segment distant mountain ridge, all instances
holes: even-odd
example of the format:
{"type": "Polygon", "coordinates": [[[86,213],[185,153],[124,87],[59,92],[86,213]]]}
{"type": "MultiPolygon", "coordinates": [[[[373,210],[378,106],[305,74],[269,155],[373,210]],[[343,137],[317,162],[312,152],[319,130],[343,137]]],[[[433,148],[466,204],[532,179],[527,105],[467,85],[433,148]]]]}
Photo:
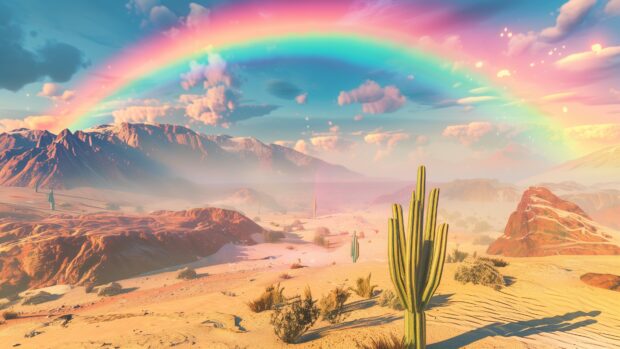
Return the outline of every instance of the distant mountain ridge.
{"type": "Polygon", "coordinates": [[[320,181],[332,181],[354,179],[362,176],[338,165],[334,165],[283,146],[263,143],[255,138],[212,135],[201,134],[183,126],[164,124],[137,124],[124,123],[116,125],[103,125],[81,131],[72,132],[66,129],[56,135],[46,131],[20,129],[0,134],[0,184],[8,186],[29,186],[73,188],[83,186],[120,188],[128,186],[137,186],[146,188],[184,181],[196,183],[224,181],[229,182],[242,182],[255,180],[320,181]]]}

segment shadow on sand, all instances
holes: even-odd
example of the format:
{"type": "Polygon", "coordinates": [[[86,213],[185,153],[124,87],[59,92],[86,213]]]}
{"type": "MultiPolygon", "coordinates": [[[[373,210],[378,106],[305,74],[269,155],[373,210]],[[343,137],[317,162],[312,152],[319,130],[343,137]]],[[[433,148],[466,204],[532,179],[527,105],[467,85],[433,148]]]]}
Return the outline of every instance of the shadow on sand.
{"type": "Polygon", "coordinates": [[[575,322],[570,322],[573,320],[586,317],[596,317],[602,312],[598,311],[592,311],[587,313],[582,311],[568,313],[561,315],[537,319],[505,323],[496,322],[464,333],[457,336],[428,346],[429,349],[447,349],[460,348],[473,343],[484,338],[497,336],[506,337],[525,337],[541,333],[562,332],[566,332],[598,322],[593,319],[585,319],[575,322]]]}

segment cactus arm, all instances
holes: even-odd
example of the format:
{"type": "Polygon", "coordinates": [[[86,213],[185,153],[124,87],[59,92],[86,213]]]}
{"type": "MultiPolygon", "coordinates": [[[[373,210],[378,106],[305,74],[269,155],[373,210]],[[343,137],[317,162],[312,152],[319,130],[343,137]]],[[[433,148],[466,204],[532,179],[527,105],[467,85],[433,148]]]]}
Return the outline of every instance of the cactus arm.
{"type": "Polygon", "coordinates": [[[396,289],[396,292],[404,308],[409,308],[407,295],[404,286],[403,274],[404,276],[402,261],[404,259],[400,249],[400,244],[399,237],[397,233],[397,224],[394,219],[389,219],[388,234],[388,253],[391,279],[396,289]]]}
{"type": "Polygon", "coordinates": [[[417,268],[420,257],[420,246],[419,242],[421,238],[420,229],[420,214],[421,208],[419,200],[416,200],[410,210],[413,210],[414,214],[413,229],[413,235],[410,235],[407,243],[406,266],[405,273],[406,275],[405,280],[407,287],[407,293],[412,307],[412,311],[418,309],[419,300],[417,282],[418,284],[418,278],[417,268]]]}
{"type": "Polygon", "coordinates": [[[429,275],[429,279],[423,294],[423,300],[424,308],[428,305],[432,297],[439,285],[442,276],[447,247],[448,225],[443,223],[436,234],[434,247],[433,258],[429,275]]]}

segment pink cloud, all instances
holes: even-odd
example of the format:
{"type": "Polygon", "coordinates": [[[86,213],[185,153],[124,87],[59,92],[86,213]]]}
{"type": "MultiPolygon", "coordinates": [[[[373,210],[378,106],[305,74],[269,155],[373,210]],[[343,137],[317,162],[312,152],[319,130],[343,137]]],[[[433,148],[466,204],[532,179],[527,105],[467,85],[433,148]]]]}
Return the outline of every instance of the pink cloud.
{"type": "Polygon", "coordinates": [[[155,123],[160,118],[168,116],[173,108],[168,105],[157,106],[142,105],[138,106],[131,106],[111,112],[115,123],[121,123],[125,122],[134,123],[155,123]]]}
{"type": "Polygon", "coordinates": [[[6,132],[21,128],[36,129],[50,129],[55,126],[56,120],[56,116],[46,115],[35,115],[33,116],[28,116],[23,119],[0,119],[0,132],[6,132]]]}
{"type": "Polygon", "coordinates": [[[491,123],[487,122],[472,122],[468,124],[458,125],[452,125],[448,126],[443,130],[442,135],[445,137],[458,139],[459,142],[465,145],[470,145],[477,142],[484,136],[489,133],[494,131],[494,127],[491,123]]]}
{"type": "Polygon", "coordinates": [[[571,54],[557,61],[554,65],[559,69],[567,72],[578,73],[600,72],[615,68],[620,66],[620,46],[614,46],[610,47],[606,47],[596,51],[594,50],[571,54]]]}
{"type": "Polygon", "coordinates": [[[309,147],[308,143],[304,140],[299,140],[295,143],[294,150],[306,154],[309,154],[309,147]]]}
{"type": "Polygon", "coordinates": [[[315,149],[323,151],[343,151],[348,149],[352,146],[351,142],[344,139],[339,135],[328,134],[330,135],[323,135],[315,136],[310,138],[310,142],[315,149]]]}
{"type": "Polygon", "coordinates": [[[410,138],[409,134],[402,132],[397,132],[377,131],[369,133],[364,136],[364,141],[368,144],[373,144],[379,147],[375,156],[375,160],[378,160],[390,154],[398,143],[402,141],[406,140],[410,138]]]}
{"type": "Polygon", "coordinates": [[[611,123],[609,124],[598,124],[582,125],[566,128],[564,131],[565,136],[570,139],[582,142],[586,142],[604,144],[615,144],[620,143],[620,123],[611,123]]]}
{"type": "Polygon", "coordinates": [[[606,14],[614,16],[615,15],[620,15],[620,0],[609,0],[606,5],[604,10],[606,14]]]}
{"type": "Polygon", "coordinates": [[[49,98],[56,101],[62,101],[67,102],[75,97],[75,90],[63,90],[58,84],[52,83],[44,83],[41,90],[38,94],[38,96],[49,98]]]}
{"type": "Polygon", "coordinates": [[[307,100],[308,93],[303,93],[295,97],[295,102],[296,100],[297,104],[305,104],[307,100]]]}
{"type": "Polygon", "coordinates": [[[338,104],[341,106],[356,103],[362,103],[362,112],[369,114],[377,114],[394,112],[402,107],[405,103],[406,99],[397,87],[391,86],[382,87],[372,80],[368,80],[359,87],[349,91],[341,91],[338,97],[338,104]]]}
{"type": "Polygon", "coordinates": [[[580,25],[596,4],[597,0],[570,0],[560,7],[559,13],[554,26],[543,29],[540,34],[540,38],[545,41],[553,43],[562,40],[568,36],[576,27],[580,25]]]}
{"type": "Polygon", "coordinates": [[[228,127],[230,123],[227,118],[235,109],[235,103],[227,97],[227,90],[225,86],[222,85],[208,89],[204,95],[181,95],[179,101],[186,104],[185,109],[187,116],[193,119],[201,122],[207,125],[228,127]]]}

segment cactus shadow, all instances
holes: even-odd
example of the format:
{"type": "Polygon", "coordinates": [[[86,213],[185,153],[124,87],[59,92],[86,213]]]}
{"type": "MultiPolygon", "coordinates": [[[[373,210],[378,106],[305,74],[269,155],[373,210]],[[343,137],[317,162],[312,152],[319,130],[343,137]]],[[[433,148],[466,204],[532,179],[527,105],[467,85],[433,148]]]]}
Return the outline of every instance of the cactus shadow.
{"type": "Polygon", "coordinates": [[[344,305],[344,311],[345,313],[349,313],[358,310],[362,310],[367,309],[376,305],[376,298],[375,300],[374,297],[370,299],[364,299],[349,303],[344,305]]]}
{"type": "Polygon", "coordinates": [[[444,307],[450,304],[451,302],[451,298],[454,294],[455,293],[451,293],[447,294],[440,294],[433,296],[430,302],[429,302],[427,310],[429,310],[435,308],[444,307]]]}
{"type": "Polygon", "coordinates": [[[589,312],[577,311],[560,315],[536,319],[506,323],[496,322],[464,333],[449,339],[429,345],[429,349],[454,349],[464,347],[487,337],[527,337],[535,334],[561,332],[568,332],[575,329],[591,325],[597,322],[593,317],[597,316],[602,312],[598,311],[591,311],[589,312]],[[581,318],[580,321],[573,322],[573,321],[581,318]]]}
{"type": "Polygon", "coordinates": [[[366,318],[356,319],[339,323],[338,324],[328,325],[312,330],[303,336],[299,342],[302,343],[321,338],[322,337],[329,332],[334,331],[361,328],[365,328],[387,324],[397,320],[401,320],[403,316],[399,316],[388,314],[380,316],[374,316],[366,318]]]}

